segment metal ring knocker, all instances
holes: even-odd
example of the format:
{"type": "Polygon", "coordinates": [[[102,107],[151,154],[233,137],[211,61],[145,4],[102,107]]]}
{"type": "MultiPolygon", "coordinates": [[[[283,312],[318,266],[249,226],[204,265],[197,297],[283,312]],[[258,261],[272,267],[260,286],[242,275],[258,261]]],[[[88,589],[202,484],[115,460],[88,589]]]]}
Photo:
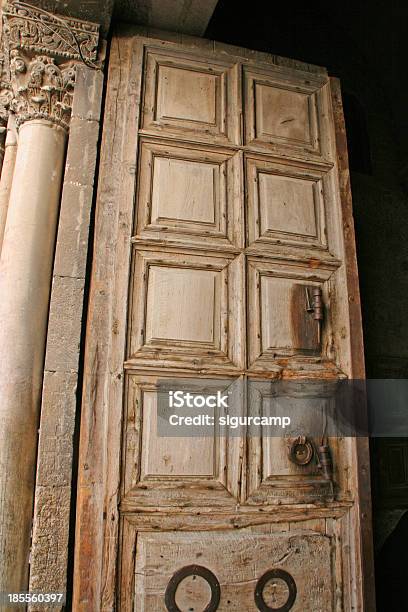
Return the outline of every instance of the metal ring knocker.
{"type": "Polygon", "coordinates": [[[165,594],[165,604],[168,612],[182,612],[177,605],[175,599],[178,586],[187,576],[200,576],[209,584],[211,591],[211,600],[202,612],[215,612],[218,608],[220,600],[220,595],[221,591],[219,582],[216,576],[208,569],[199,565],[190,565],[182,568],[175,573],[170,580],[167,586],[165,594]]]}
{"type": "Polygon", "coordinates": [[[256,585],[254,594],[256,606],[260,612],[289,612],[293,606],[297,595],[297,589],[295,581],[289,573],[280,569],[273,569],[267,571],[258,581],[256,585]],[[266,585],[269,581],[275,579],[280,579],[285,583],[288,589],[288,598],[284,604],[277,608],[273,608],[267,605],[264,599],[263,592],[266,585]]]}
{"type": "Polygon", "coordinates": [[[289,459],[297,465],[302,466],[308,465],[312,460],[314,456],[315,452],[313,444],[304,436],[299,436],[294,440],[293,440],[289,447],[289,459]]]}

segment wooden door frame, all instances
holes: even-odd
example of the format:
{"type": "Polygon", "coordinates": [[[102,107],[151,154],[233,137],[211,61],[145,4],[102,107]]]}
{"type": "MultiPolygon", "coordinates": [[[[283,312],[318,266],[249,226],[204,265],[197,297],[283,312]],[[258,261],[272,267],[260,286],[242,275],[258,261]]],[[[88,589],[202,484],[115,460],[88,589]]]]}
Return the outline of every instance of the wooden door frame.
{"type": "MultiPolygon", "coordinates": [[[[338,175],[343,221],[343,228],[347,285],[349,296],[349,313],[350,327],[353,331],[350,338],[351,346],[351,374],[353,379],[362,380],[366,378],[365,367],[360,294],[352,200],[346,131],[342,101],[340,80],[330,76],[331,95],[334,120],[337,155],[338,175]]],[[[363,585],[362,586],[365,610],[369,611],[376,610],[373,537],[369,439],[359,436],[356,440],[356,454],[355,477],[359,500],[358,517],[359,526],[357,531],[361,536],[360,548],[363,585]]]]}
{"type": "MultiPolygon", "coordinates": [[[[168,46],[182,43],[185,49],[214,53],[213,41],[152,32],[138,27],[121,25],[113,36],[110,53],[96,209],[95,236],[86,339],[80,438],[75,546],[73,606],[75,610],[115,610],[119,535],[119,502],[122,423],[122,400],[124,392],[123,366],[126,342],[126,329],[118,323],[127,319],[128,281],[130,269],[130,254],[129,243],[132,231],[136,181],[139,106],[141,94],[144,37],[166,39],[168,46]],[[127,268],[116,271],[117,262],[127,261],[127,268]]],[[[350,299],[349,315],[352,334],[352,373],[354,378],[364,378],[363,346],[360,304],[346,138],[339,81],[330,78],[337,144],[348,288],[350,299]]],[[[356,557],[361,568],[364,584],[355,585],[359,603],[364,598],[364,609],[370,612],[375,609],[371,522],[371,509],[368,441],[359,437],[356,444],[353,480],[360,497],[350,514],[354,522],[356,557]]],[[[237,57],[243,64],[271,60],[271,56],[217,43],[217,53],[237,57]]],[[[300,63],[282,58],[273,59],[298,69],[300,63]]],[[[303,64],[301,68],[314,72],[317,68],[303,64]]]]}

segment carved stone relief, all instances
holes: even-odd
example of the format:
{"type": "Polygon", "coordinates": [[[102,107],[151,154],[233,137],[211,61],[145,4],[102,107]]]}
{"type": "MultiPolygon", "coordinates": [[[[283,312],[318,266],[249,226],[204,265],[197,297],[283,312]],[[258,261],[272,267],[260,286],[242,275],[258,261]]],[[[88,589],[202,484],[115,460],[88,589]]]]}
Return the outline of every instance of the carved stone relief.
{"type": "Polygon", "coordinates": [[[10,108],[16,115],[17,127],[27,120],[38,119],[46,119],[68,129],[72,105],[72,100],[75,82],[75,64],[69,63],[59,66],[54,59],[48,56],[36,56],[31,60],[17,50],[12,50],[11,55],[10,69],[14,95],[10,104],[10,108]]]}
{"type": "Polygon", "coordinates": [[[9,111],[15,113],[17,127],[27,121],[35,119],[45,119],[68,130],[72,106],[76,66],[80,61],[94,68],[99,67],[94,62],[97,58],[99,34],[99,25],[78,20],[59,17],[25,3],[15,0],[7,3],[3,10],[3,28],[2,51],[0,58],[1,81],[0,86],[0,127],[5,127],[9,111]]]}
{"type": "Polygon", "coordinates": [[[86,63],[96,60],[97,56],[99,33],[99,25],[79,20],[59,17],[20,1],[15,0],[7,3],[3,10],[3,15],[10,47],[22,49],[36,53],[57,56],[63,58],[81,60],[86,63]]]}

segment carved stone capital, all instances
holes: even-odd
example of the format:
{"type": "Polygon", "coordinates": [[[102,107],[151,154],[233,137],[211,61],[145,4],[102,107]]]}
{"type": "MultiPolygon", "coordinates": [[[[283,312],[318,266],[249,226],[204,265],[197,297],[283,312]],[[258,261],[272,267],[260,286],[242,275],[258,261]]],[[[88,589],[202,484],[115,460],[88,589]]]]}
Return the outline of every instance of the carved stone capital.
{"type": "Polygon", "coordinates": [[[7,124],[10,103],[13,97],[13,94],[10,81],[9,74],[5,65],[5,56],[4,52],[0,52],[0,128],[5,128],[7,124]]]}
{"type": "Polygon", "coordinates": [[[76,65],[81,62],[96,69],[96,64],[99,36],[99,25],[54,15],[18,0],[10,0],[5,5],[3,11],[2,54],[0,58],[1,79],[0,84],[0,126],[6,122],[9,110],[15,113],[17,127],[27,121],[35,119],[46,119],[68,130],[69,126],[75,82],[76,65]]]}
{"type": "Polygon", "coordinates": [[[18,127],[24,122],[35,119],[45,119],[68,129],[72,106],[72,101],[75,82],[75,63],[69,62],[58,66],[55,59],[48,56],[36,56],[31,59],[18,50],[12,50],[10,54],[10,64],[11,80],[13,91],[13,97],[10,103],[10,109],[16,114],[16,123],[18,127]]]}

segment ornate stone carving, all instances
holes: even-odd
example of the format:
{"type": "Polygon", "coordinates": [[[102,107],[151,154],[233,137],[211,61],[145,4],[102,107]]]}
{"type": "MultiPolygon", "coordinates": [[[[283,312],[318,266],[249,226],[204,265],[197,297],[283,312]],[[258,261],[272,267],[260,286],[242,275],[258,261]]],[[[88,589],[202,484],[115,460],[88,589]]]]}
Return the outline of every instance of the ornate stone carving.
{"type": "Polygon", "coordinates": [[[28,120],[37,119],[45,119],[68,129],[72,105],[76,66],[80,61],[95,68],[96,64],[99,33],[99,26],[88,22],[57,16],[18,0],[9,0],[3,10],[3,51],[0,55],[0,127],[6,125],[9,110],[15,113],[17,127],[28,120]]]}
{"type": "Polygon", "coordinates": [[[68,129],[75,81],[75,66],[72,62],[58,66],[54,58],[47,56],[37,56],[30,60],[22,55],[18,50],[12,50],[10,56],[10,68],[14,94],[10,104],[10,109],[15,113],[17,126],[20,126],[23,122],[34,119],[46,119],[68,129]]]}
{"type": "Polygon", "coordinates": [[[96,60],[99,36],[99,25],[70,18],[64,18],[56,16],[18,0],[10,1],[3,7],[4,23],[4,31],[8,38],[10,49],[23,49],[39,54],[45,54],[61,58],[81,60],[86,63],[96,60]]]}
{"type": "Polygon", "coordinates": [[[7,124],[8,115],[10,103],[13,96],[11,85],[8,72],[5,63],[6,58],[4,52],[0,52],[0,130],[2,129],[1,133],[5,132],[5,128],[7,124]]]}

